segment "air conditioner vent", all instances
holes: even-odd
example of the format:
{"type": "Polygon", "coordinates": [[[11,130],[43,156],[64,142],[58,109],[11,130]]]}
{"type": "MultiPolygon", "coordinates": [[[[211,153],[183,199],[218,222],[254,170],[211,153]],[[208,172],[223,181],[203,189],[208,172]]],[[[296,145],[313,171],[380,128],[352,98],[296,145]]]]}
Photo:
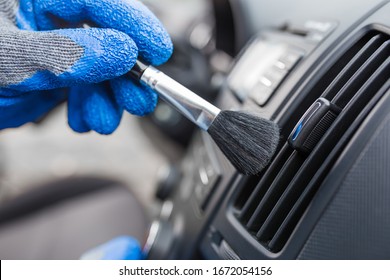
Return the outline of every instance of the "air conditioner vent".
{"type": "Polygon", "coordinates": [[[323,135],[319,139],[318,143],[312,143],[314,147],[308,154],[295,150],[286,143],[256,185],[252,182],[251,187],[244,186],[234,206],[234,212],[237,218],[249,233],[271,252],[278,252],[284,247],[326,175],[342,150],[365,117],[376,103],[389,87],[390,69],[390,36],[384,32],[376,30],[371,30],[353,42],[333,64],[312,88],[308,94],[312,97],[325,99],[342,110],[332,119],[327,130],[322,130],[323,135]]]}

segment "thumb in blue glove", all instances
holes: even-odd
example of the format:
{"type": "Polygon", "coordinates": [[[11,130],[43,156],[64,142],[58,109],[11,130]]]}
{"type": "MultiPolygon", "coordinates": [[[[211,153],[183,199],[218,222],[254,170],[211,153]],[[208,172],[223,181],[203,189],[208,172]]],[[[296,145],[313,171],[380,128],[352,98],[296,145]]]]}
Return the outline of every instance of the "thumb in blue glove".
{"type": "Polygon", "coordinates": [[[143,254],[139,242],[135,238],[128,236],[120,236],[109,241],[99,246],[88,251],[81,256],[80,259],[87,260],[138,260],[143,259],[143,254]]]}
{"type": "Polygon", "coordinates": [[[7,0],[0,0],[0,128],[13,127],[35,119],[64,97],[60,88],[69,88],[68,118],[70,126],[78,132],[85,132],[91,129],[103,134],[108,134],[114,131],[119,124],[124,109],[134,114],[142,116],[152,111],[157,103],[157,96],[151,91],[122,76],[130,70],[138,56],[151,64],[157,65],[166,61],[172,53],[172,46],[169,36],[161,24],[147,8],[137,1],[129,0],[98,0],[93,2],[86,0],[66,0],[62,1],[48,0],[27,0],[23,1],[7,0]],[[56,29],[62,26],[78,26],[87,21],[101,28],[81,29],[56,29]],[[28,104],[41,104],[26,111],[28,104]]]}

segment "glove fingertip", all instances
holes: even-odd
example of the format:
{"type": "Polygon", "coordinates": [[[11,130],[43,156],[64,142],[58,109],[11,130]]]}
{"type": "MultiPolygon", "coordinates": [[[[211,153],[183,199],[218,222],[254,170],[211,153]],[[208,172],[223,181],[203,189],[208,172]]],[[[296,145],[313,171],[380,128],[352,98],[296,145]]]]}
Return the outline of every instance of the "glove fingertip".
{"type": "Polygon", "coordinates": [[[120,77],[111,81],[111,86],[117,103],[121,105],[125,110],[134,115],[140,116],[144,116],[149,114],[154,111],[157,104],[158,98],[157,94],[152,90],[142,85],[137,84],[131,80],[124,77],[120,77]]]}
{"type": "Polygon", "coordinates": [[[150,44],[148,48],[140,48],[139,53],[142,58],[149,63],[156,66],[160,65],[168,61],[172,55],[173,51],[173,44],[170,37],[166,31],[161,31],[159,36],[157,36],[150,38],[150,44]]]}
{"type": "Polygon", "coordinates": [[[93,249],[88,251],[81,256],[81,259],[88,260],[98,260],[96,259],[105,260],[138,260],[143,259],[142,249],[138,240],[133,237],[129,236],[120,236],[116,238],[93,249]]]}
{"type": "Polygon", "coordinates": [[[159,19],[150,11],[148,7],[138,1],[137,4],[133,4],[132,7],[128,6],[128,14],[132,16],[133,22],[128,22],[123,26],[127,26],[128,31],[126,33],[130,35],[136,43],[138,47],[140,55],[144,60],[153,65],[159,65],[164,63],[171,57],[173,50],[173,45],[169,34],[159,19]],[[136,31],[132,30],[132,26],[136,26],[136,31]]]}
{"type": "Polygon", "coordinates": [[[90,131],[90,129],[83,119],[82,109],[83,99],[83,95],[81,89],[77,88],[72,88],[69,93],[68,96],[68,123],[71,128],[76,132],[81,133],[85,133],[90,131]]]}
{"type": "Polygon", "coordinates": [[[68,116],[68,124],[71,129],[75,132],[80,133],[85,133],[90,132],[90,130],[89,128],[83,120],[81,119],[68,116]]]}
{"type": "Polygon", "coordinates": [[[100,134],[107,135],[112,133],[116,130],[120,123],[123,111],[108,93],[103,88],[98,86],[94,86],[94,90],[84,99],[83,108],[83,114],[84,120],[89,127],[91,129],[95,131],[100,134]]]}

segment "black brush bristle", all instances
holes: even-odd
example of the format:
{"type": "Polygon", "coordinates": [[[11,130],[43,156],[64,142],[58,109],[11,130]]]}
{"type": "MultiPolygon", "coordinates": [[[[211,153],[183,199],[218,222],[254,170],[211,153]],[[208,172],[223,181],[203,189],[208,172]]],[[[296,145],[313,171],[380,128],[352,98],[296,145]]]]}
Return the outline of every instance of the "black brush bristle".
{"type": "Polygon", "coordinates": [[[236,168],[240,172],[247,175],[253,175],[258,173],[268,164],[276,149],[279,141],[279,128],[275,123],[266,119],[250,114],[244,112],[230,111],[221,111],[208,129],[208,132],[225,155],[236,168]]]}

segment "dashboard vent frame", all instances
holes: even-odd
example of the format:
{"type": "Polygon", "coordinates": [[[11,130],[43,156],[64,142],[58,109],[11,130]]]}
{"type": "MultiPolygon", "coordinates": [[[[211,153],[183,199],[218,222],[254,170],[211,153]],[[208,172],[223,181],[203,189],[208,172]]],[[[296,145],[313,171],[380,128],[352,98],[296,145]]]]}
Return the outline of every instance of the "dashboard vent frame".
{"type": "Polygon", "coordinates": [[[250,235],[271,252],[276,253],[282,250],[293,233],[297,225],[303,216],[311,201],[336,159],[366,116],[389,87],[390,59],[390,31],[380,26],[374,28],[365,29],[355,41],[351,42],[349,47],[345,48],[341,56],[335,59],[330,67],[311,89],[308,93],[312,99],[323,97],[342,109],[339,115],[314,148],[310,154],[306,155],[291,148],[287,142],[285,144],[263,175],[260,180],[250,180],[251,184],[244,185],[233,204],[234,215],[250,235]]]}

